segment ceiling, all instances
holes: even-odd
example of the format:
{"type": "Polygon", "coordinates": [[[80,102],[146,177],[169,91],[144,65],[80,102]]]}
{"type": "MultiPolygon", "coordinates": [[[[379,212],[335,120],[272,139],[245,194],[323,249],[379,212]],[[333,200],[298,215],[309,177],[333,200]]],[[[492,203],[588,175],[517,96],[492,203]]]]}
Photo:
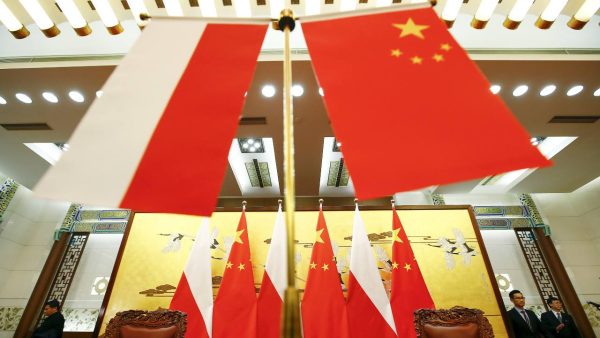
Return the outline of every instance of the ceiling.
{"type": "MultiPolygon", "coordinates": [[[[570,192],[600,176],[600,123],[548,123],[553,116],[560,115],[578,116],[585,115],[600,115],[600,98],[591,94],[600,86],[600,61],[518,61],[478,60],[477,64],[491,83],[500,84],[503,88],[499,94],[532,136],[574,136],[578,138],[553,158],[554,166],[536,171],[512,188],[511,192],[570,192]],[[540,89],[551,82],[557,86],[556,93],[546,97],[539,96],[540,89]],[[521,97],[514,97],[511,93],[513,88],[522,83],[529,85],[529,91],[521,97]],[[584,85],[583,93],[570,97],[565,95],[566,90],[576,84],[584,85]]],[[[10,131],[0,128],[0,172],[31,188],[50,165],[24,146],[24,142],[65,142],[85,112],[95,94],[102,86],[115,66],[95,66],[90,67],[0,69],[0,93],[9,103],[0,106],[0,123],[46,123],[53,129],[40,131],[10,131]],[[67,93],[74,89],[81,91],[87,98],[84,103],[76,103],[67,98],[67,93]],[[33,99],[33,104],[24,104],[13,98],[16,92],[28,93],[33,99]],[[45,91],[53,91],[59,98],[59,103],[47,103],[40,95],[45,91]]],[[[309,61],[294,61],[293,66],[293,82],[304,86],[304,95],[294,98],[295,129],[296,196],[319,196],[324,138],[333,136],[311,65],[309,61]]],[[[243,117],[265,117],[266,124],[239,126],[238,137],[272,137],[279,183],[283,185],[282,148],[282,63],[277,61],[258,63],[243,112],[243,117]],[[272,84],[278,89],[275,97],[267,98],[260,93],[264,84],[272,84]]],[[[232,170],[228,167],[220,197],[240,197],[241,192],[232,170]]],[[[433,191],[437,193],[461,193],[471,191],[482,179],[437,187],[433,191]]],[[[494,126],[487,126],[481,130],[481,138],[473,142],[483,142],[494,137],[494,126]]],[[[100,161],[110,161],[110,154],[97,154],[100,161]]],[[[399,148],[410,144],[397,144],[390,147],[390,153],[399,148]]],[[[106,137],[110,137],[110,130],[105,130],[106,137]]],[[[437,135],[423,135],[423,137],[440,137],[437,135]]]]}

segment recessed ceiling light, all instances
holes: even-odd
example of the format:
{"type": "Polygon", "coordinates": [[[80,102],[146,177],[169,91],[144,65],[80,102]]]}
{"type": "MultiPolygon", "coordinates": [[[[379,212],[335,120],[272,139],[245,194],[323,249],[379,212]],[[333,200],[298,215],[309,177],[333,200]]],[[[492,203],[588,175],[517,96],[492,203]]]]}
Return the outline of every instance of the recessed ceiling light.
{"type": "Polygon", "coordinates": [[[275,87],[271,85],[264,85],[261,91],[263,96],[267,97],[269,98],[274,96],[276,92],[275,87]]]}
{"type": "Polygon", "coordinates": [[[24,103],[30,104],[31,102],[32,104],[32,99],[27,95],[23,93],[18,93],[15,95],[18,100],[24,103]]]}
{"type": "Polygon", "coordinates": [[[516,87],[513,92],[513,96],[517,97],[521,96],[527,92],[528,90],[528,86],[526,85],[521,85],[517,87],[516,87]]]}
{"type": "Polygon", "coordinates": [[[96,93],[96,95],[98,98],[102,96],[103,95],[103,91],[102,90],[98,90],[96,93]]]}
{"type": "Polygon", "coordinates": [[[324,92],[322,88],[320,87],[318,91],[320,95],[320,96],[324,96],[324,92]]]}
{"type": "Polygon", "coordinates": [[[291,90],[292,96],[297,97],[302,96],[304,92],[304,90],[302,86],[300,85],[293,85],[291,90]]]}
{"type": "Polygon", "coordinates": [[[567,93],[567,96],[573,96],[578,94],[583,90],[583,86],[581,85],[576,85],[569,89],[567,93]]]}
{"type": "Polygon", "coordinates": [[[70,91],[69,94],[68,94],[71,99],[76,102],[81,103],[85,101],[84,97],[80,92],[76,91],[70,91]]]}
{"type": "Polygon", "coordinates": [[[490,87],[490,91],[494,94],[498,94],[501,90],[501,86],[495,84],[490,87]]]}
{"type": "Polygon", "coordinates": [[[551,94],[556,90],[556,86],[554,85],[547,85],[540,91],[540,95],[543,96],[547,96],[551,94]]]}
{"type": "Polygon", "coordinates": [[[599,88],[592,94],[597,97],[600,96],[600,88],[599,88]]]}
{"type": "Polygon", "coordinates": [[[0,104],[4,105],[8,103],[7,102],[1,95],[0,97],[0,104]]]}
{"type": "Polygon", "coordinates": [[[58,101],[58,99],[56,95],[50,92],[44,92],[42,95],[44,99],[45,99],[49,102],[53,103],[57,103],[58,101]]]}

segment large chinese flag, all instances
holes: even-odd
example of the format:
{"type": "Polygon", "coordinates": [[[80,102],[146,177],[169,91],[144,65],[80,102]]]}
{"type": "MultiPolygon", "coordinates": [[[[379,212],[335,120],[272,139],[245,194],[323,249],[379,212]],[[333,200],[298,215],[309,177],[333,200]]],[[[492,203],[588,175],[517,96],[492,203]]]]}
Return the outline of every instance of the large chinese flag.
{"type": "Polygon", "coordinates": [[[144,30],[140,37],[103,87],[104,94],[94,101],[69,141],[71,148],[41,179],[34,191],[40,196],[104,206],[126,208],[141,211],[210,215],[215,207],[227,166],[227,155],[236,131],[246,92],[250,84],[268,24],[262,20],[245,20],[241,22],[214,22],[205,19],[155,18],[144,30]]]}
{"type": "Polygon", "coordinates": [[[280,204],[279,207],[268,253],[260,291],[257,302],[257,333],[259,338],[279,338],[281,330],[280,326],[281,322],[284,293],[287,286],[287,238],[283,212],[280,204]]]}
{"type": "Polygon", "coordinates": [[[391,306],[383,285],[381,277],[372,250],[364,224],[359,212],[358,205],[356,205],[353,229],[347,306],[350,332],[352,338],[376,337],[381,338],[393,338],[397,337],[391,306]]]}
{"type": "Polygon", "coordinates": [[[336,266],[329,235],[322,210],[320,210],[318,218],[316,237],[312,252],[304,295],[302,300],[301,307],[303,334],[304,338],[323,338],[327,337],[348,338],[348,321],[345,301],[342,291],[340,278],[336,266]]]}
{"type": "Polygon", "coordinates": [[[550,164],[530,142],[530,138],[498,96],[492,94],[485,78],[448,31],[432,8],[420,6],[400,7],[396,10],[360,15],[347,14],[320,20],[303,19],[302,27],[317,78],[324,91],[324,99],[336,138],[342,144],[341,148],[354,184],[358,198],[365,199],[436,185],[483,177],[516,169],[545,166],[550,164]]]}
{"type": "Polygon", "coordinates": [[[250,250],[245,213],[243,210],[229,256],[225,268],[222,281],[214,304],[213,327],[213,333],[212,338],[255,338],[257,317],[256,308],[256,295],[253,278],[253,271],[250,259],[250,250]]]}
{"type": "Polygon", "coordinates": [[[416,337],[416,333],[414,327],[413,315],[414,311],[422,308],[429,309],[435,308],[435,306],[421,272],[411,247],[406,233],[394,208],[393,208],[392,270],[391,304],[398,335],[398,337],[416,337]]]}
{"type": "Polygon", "coordinates": [[[185,338],[210,338],[212,331],[213,297],[212,287],[211,258],[210,248],[211,244],[208,219],[205,219],[197,234],[187,263],[169,307],[170,309],[179,310],[187,314],[187,328],[185,338]]]}

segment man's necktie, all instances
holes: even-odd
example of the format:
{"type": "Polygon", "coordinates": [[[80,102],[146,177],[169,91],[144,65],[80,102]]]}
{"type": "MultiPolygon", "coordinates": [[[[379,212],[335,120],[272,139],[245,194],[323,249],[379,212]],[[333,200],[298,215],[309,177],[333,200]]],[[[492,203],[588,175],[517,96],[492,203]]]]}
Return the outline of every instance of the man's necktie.
{"type": "Polygon", "coordinates": [[[531,324],[529,318],[524,310],[522,310],[521,313],[523,317],[530,329],[531,329],[531,324]]]}
{"type": "Polygon", "coordinates": [[[563,323],[562,318],[560,311],[557,315],[559,322],[562,323],[562,321],[563,323]]]}

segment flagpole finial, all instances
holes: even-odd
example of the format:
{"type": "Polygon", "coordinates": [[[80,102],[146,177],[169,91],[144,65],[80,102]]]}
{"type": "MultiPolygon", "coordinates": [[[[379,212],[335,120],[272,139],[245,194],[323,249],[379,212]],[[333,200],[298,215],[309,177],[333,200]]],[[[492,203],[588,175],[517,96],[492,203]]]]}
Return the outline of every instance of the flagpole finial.
{"type": "Polygon", "coordinates": [[[247,203],[248,202],[244,200],[243,202],[242,200],[242,210],[245,211],[247,203]]]}
{"type": "Polygon", "coordinates": [[[355,197],[354,202],[357,206],[358,202],[358,199],[356,198],[355,197]]]}
{"type": "Polygon", "coordinates": [[[153,17],[151,16],[147,13],[140,13],[139,16],[142,21],[146,21],[151,19],[153,17]]]}
{"type": "Polygon", "coordinates": [[[392,205],[393,207],[395,204],[395,200],[393,199],[390,200],[392,205]]]}
{"type": "Polygon", "coordinates": [[[320,210],[322,210],[322,206],[323,206],[324,199],[321,198],[317,201],[319,201],[319,206],[320,210]]]}
{"type": "Polygon", "coordinates": [[[283,203],[282,199],[278,199],[278,204],[280,208],[282,205],[282,201],[283,203]]]}
{"type": "Polygon", "coordinates": [[[294,30],[295,26],[295,19],[293,15],[293,11],[290,9],[284,9],[280,12],[280,16],[278,20],[273,22],[273,27],[274,29],[283,31],[286,27],[288,28],[290,32],[294,30]]]}

